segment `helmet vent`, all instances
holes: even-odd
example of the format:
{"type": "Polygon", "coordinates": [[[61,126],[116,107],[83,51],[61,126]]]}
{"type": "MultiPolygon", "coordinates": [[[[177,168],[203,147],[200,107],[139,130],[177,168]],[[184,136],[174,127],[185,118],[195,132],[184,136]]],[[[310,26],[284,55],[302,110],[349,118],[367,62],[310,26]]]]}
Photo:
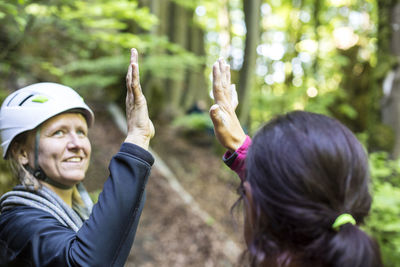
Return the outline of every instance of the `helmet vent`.
{"type": "Polygon", "coordinates": [[[10,105],[13,100],[18,94],[14,94],[14,96],[8,101],[7,106],[11,106],[10,105]]]}
{"type": "Polygon", "coordinates": [[[19,105],[20,106],[22,106],[24,102],[25,102],[34,95],[32,94],[30,95],[24,99],[23,99],[19,105]]]}

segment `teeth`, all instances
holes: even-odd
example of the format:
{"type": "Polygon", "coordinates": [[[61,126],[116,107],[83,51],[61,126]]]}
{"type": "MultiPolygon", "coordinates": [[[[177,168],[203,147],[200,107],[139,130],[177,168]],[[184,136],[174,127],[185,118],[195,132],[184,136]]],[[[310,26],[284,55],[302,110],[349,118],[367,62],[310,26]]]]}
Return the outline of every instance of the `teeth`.
{"type": "Polygon", "coordinates": [[[75,158],[70,158],[66,161],[69,162],[80,162],[81,160],[81,158],[77,157],[73,157],[75,158]]]}

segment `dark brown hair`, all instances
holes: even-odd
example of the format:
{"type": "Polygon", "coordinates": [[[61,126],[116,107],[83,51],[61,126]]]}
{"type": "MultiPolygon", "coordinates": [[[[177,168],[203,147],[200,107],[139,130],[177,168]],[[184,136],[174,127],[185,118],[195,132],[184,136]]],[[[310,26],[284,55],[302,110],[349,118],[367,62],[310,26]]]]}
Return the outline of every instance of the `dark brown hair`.
{"type": "Polygon", "coordinates": [[[257,219],[257,223],[252,242],[249,247],[249,252],[255,265],[268,259],[274,258],[277,266],[288,266],[296,259],[296,266],[369,267],[382,266],[379,249],[375,242],[358,227],[364,220],[370,210],[371,198],[369,191],[369,177],[367,157],[363,148],[352,132],[336,120],[323,115],[300,111],[294,111],[274,119],[261,128],[255,136],[249,151],[246,164],[247,168],[246,180],[250,183],[257,219]],[[336,231],[331,228],[336,218],[343,213],[350,213],[355,219],[358,225],[346,224],[336,231]],[[298,258],[302,264],[298,265],[298,258]]]}

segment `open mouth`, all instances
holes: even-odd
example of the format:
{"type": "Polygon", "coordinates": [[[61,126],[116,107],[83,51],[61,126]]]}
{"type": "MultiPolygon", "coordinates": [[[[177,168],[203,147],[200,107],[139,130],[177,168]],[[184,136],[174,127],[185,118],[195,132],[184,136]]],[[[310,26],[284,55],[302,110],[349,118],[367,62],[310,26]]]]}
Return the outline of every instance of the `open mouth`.
{"type": "Polygon", "coordinates": [[[69,158],[65,161],[68,162],[81,162],[82,160],[82,158],[80,157],[73,157],[69,158]]]}

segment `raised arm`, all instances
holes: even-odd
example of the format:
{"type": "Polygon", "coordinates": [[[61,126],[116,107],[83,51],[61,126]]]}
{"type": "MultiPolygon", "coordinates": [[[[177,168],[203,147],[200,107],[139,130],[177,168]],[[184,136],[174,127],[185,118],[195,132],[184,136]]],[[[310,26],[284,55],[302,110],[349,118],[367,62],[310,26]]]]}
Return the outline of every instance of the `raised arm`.
{"type": "Polygon", "coordinates": [[[215,103],[210,109],[210,116],[214,125],[214,131],[217,139],[221,144],[223,146],[232,152],[236,151],[244,142],[246,138],[246,135],[243,130],[237,117],[235,112],[238,102],[235,86],[231,84],[230,73],[230,67],[222,58],[213,64],[213,92],[215,103]]]}
{"type": "Polygon", "coordinates": [[[0,242],[0,266],[24,266],[28,263],[35,266],[124,266],[132,245],[145,199],[145,188],[154,159],[147,150],[150,138],[154,135],[154,127],[148,116],[147,104],[140,88],[136,49],[131,50],[131,62],[127,76],[127,96],[126,105],[128,128],[128,134],[118,153],[112,159],[109,166],[109,177],[104,184],[103,190],[99,196],[98,201],[94,206],[91,215],[77,232],[59,222],[52,214],[45,211],[27,206],[19,206],[0,216],[0,237],[6,236],[0,242]]]}

